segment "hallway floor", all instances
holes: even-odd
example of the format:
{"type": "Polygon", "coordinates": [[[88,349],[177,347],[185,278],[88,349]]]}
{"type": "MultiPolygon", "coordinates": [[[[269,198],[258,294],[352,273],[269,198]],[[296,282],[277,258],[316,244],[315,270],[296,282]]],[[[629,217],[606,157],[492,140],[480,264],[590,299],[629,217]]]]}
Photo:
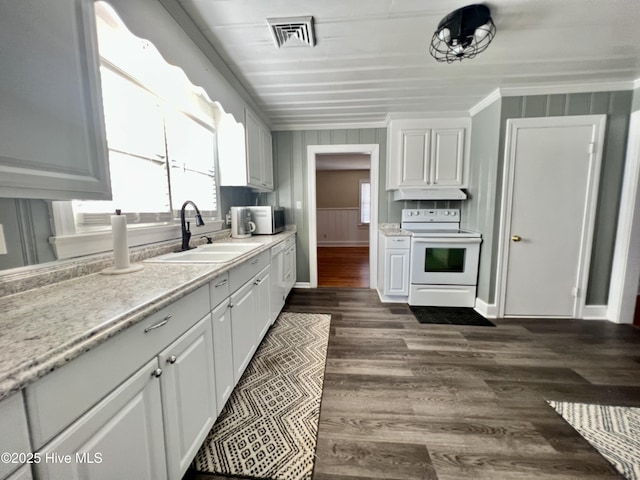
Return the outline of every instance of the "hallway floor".
{"type": "Polygon", "coordinates": [[[318,287],[359,288],[369,288],[370,275],[369,274],[369,246],[365,247],[318,247],[317,251],[318,273],[318,287]]]}

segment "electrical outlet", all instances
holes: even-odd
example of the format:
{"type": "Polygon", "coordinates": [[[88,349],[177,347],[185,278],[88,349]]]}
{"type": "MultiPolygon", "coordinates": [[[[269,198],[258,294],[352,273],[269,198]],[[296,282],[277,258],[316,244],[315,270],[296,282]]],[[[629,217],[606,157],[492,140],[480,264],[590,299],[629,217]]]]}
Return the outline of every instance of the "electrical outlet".
{"type": "Polygon", "coordinates": [[[298,210],[302,209],[302,202],[300,201],[296,201],[296,209],[298,209],[298,210]]]}
{"type": "Polygon", "coordinates": [[[6,244],[4,234],[3,227],[1,223],[0,225],[0,255],[5,254],[7,254],[6,244]]]}

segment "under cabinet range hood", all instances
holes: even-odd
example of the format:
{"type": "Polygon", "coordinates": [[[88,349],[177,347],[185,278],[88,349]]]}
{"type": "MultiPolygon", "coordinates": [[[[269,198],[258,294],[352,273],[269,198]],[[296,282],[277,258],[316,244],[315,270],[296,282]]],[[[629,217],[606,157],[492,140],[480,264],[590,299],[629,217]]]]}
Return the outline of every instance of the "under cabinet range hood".
{"type": "Polygon", "coordinates": [[[454,188],[430,188],[409,187],[405,188],[401,188],[393,192],[393,198],[395,201],[404,200],[464,200],[467,198],[467,194],[462,190],[454,188]]]}

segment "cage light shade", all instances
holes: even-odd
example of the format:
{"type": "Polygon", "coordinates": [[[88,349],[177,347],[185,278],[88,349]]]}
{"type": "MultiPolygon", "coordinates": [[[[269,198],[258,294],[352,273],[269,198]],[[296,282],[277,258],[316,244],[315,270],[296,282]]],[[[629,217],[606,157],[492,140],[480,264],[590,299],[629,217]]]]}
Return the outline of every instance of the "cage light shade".
{"type": "Polygon", "coordinates": [[[486,49],[495,36],[496,28],[490,15],[490,10],[486,5],[474,4],[456,10],[445,17],[439,24],[432,38],[429,50],[431,55],[440,62],[445,62],[449,63],[466,58],[472,58],[486,49]]]}

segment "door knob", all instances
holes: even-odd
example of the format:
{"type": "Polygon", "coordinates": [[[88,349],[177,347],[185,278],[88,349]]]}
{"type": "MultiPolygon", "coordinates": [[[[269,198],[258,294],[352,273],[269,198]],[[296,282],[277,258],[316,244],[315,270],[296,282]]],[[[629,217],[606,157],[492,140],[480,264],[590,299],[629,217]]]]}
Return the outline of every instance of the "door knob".
{"type": "Polygon", "coordinates": [[[511,238],[513,242],[517,242],[521,241],[521,237],[517,235],[513,235],[511,238]]]}

